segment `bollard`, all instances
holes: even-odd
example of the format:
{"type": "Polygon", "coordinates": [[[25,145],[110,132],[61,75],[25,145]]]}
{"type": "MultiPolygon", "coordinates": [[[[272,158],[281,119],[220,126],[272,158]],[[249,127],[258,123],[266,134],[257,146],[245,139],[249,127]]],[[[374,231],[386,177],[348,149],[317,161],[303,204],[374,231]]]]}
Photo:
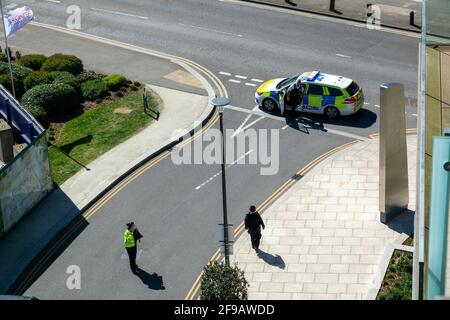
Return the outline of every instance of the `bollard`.
{"type": "Polygon", "coordinates": [[[415,26],[415,22],[414,19],[415,21],[414,17],[415,19],[414,15],[414,11],[410,11],[410,25],[415,26]]]}
{"type": "Polygon", "coordinates": [[[373,4],[369,3],[367,5],[367,17],[371,17],[372,15],[372,11],[371,7],[372,5],[373,4]]]}
{"type": "Polygon", "coordinates": [[[335,11],[335,0],[330,0],[330,11],[335,11]]]}

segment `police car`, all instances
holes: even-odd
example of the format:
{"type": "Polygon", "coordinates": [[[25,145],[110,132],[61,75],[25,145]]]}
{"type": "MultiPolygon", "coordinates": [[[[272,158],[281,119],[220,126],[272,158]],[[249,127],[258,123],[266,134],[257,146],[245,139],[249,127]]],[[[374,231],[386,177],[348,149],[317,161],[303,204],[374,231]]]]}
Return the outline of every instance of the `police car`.
{"type": "MultiPolygon", "coordinates": [[[[280,105],[284,106],[284,97],[287,89],[300,77],[304,90],[303,102],[296,107],[294,111],[322,114],[332,119],[356,113],[362,106],[364,102],[364,97],[362,88],[355,82],[351,79],[340,76],[322,73],[318,70],[301,74],[291,78],[276,78],[263,83],[257,90],[255,94],[255,101],[259,106],[268,111],[273,111],[280,109],[280,105]]],[[[293,110],[288,107],[287,105],[285,110],[293,110]]]]}

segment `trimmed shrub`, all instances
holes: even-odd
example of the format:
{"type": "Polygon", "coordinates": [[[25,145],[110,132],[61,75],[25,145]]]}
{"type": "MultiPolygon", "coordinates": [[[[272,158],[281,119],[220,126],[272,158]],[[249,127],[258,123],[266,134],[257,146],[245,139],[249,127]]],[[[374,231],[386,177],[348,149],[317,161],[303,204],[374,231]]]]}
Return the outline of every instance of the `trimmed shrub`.
{"type": "Polygon", "coordinates": [[[136,86],[132,85],[131,84],[130,89],[133,91],[137,91],[138,89],[136,86]]]}
{"type": "MultiPolygon", "coordinates": [[[[9,75],[3,74],[1,75],[0,76],[0,84],[7,90],[12,94],[12,90],[11,79],[9,75]]],[[[14,88],[17,96],[18,91],[19,92],[20,92],[19,83],[15,77],[13,75],[14,84],[14,88]]]]}
{"type": "Polygon", "coordinates": [[[121,87],[120,90],[121,92],[126,93],[127,92],[127,88],[125,87],[121,87]]]}
{"type": "Polygon", "coordinates": [[[105,82],[101,80],[90,80],[86,82],[81,84],[81,88],[82,92],[84,98],[89,101],[93,101],[99,98],[103,98],[107,96],[109,93],[108,88],[105,82]]]}
{"type": "Polygon", "coordinates": [[[99,98],[94,101],[96,102],[94,103],[99,104],[103,102],[103,99],[99,98]]]}
{"type": "Polygon", "coordinates": [[[47,127],[49,123],[49,122],[46,111],[45,112],[44,108],[33,104],[23,104],[23,107],[40,123],[43,127],[47,127]]]}
{"type": "Polygon", "coordinates": [[[106,76],[100,73],[96,73],[95,71],[90,70],[88,71],[84,71],[80,73],[80,74],[76,76],[78,81],[80,84],[86,82],[90,80],[100,80],[104,78],[106,76]]]}
{"type": "Polygon", "coordinates": [[[31,73],[25,78],[24,83],[24,87],[26,91],[30,90],[32,88],[37,85],[46,84],[52,83],[54,79],[51,73],[42,71],[34,71],[31,73]]]}
{"type": "Polygon", "coordinates": [[[43,55],[39,54],[32,54],[28,55],[25,55],[21,56],[18,62],[21,65],[36,71],[40,70],[43,64],[47,59],[47,57],[43,55]]]}
{"type": "Polygon", "coordinates": [[[83,95],[82,93],[80,84],[77,79],[74,75],[68,72],[62,71],[58,71],[56,72],[52,72],[51,75],[52,75],[54,79],[54,83],[62,83],[70,85],[71,87],[75,89],[80,100],[83,100],[83,95]]]}
{"type": "Polygon", "coordinates": [[[117,74],[112,74],[108,76],[102,79],[107,85],[109,90],[114,91],[116,91],[123,87],[126,87],[128,83],[127,84],[127,79],[123,75],[117,74]]]}
{"type": "Polygon", "coordinates": [[[140,87],[141,85],[142,84],[138,81],[134,81],[133,83],[136,87],[140,87]]]}
{"type": "Polygon", "coordinates": [[[43,64],[41,68],[42,71],[46,71],[50,72],[55,71],[65,71],[69,72],[75,76],[79,74],[83,71],[83,64],[81,60],[75,56],[71,55],[55,54],[47,58],[47,59],[43,64]]]}
{"type": "Polygon", "coordinates": [[[10,47],[8,47],[4,49],[4,54],[7,55],[9,53],[10,58],[13,59],[12,52],[10,47]]]}
{"type": "Polygon", "coordinates": [[[120,98],[123,97],[124,97],[124,96],[123,92],[119,91],[115,93],[115,96],[120,98]]]}
{"type": "Polygon", "coordinates": [[[244,271],[240,270],[236,264],[234,267],[228,266],[224,263],[219,263],[216,261],[204,267],[204,275],[201,284],[201,293],[200,300],[248,300],[248,295],[247,291],[248,283],[245,278],[244,271]]]}
{"type": "Polygon", "coordinates": [[[17,60],[18,60],[22,57],[22,53],[21,52],[17,50],[15,54],[17,60]]]}
{"type": "Polygon", "coordinates": [[[3,62],[7,63],[8,61],[8,59],[6,55],[2,53],[0,53],[0,61],[3,62]]]}
{"type": "Polygon", "coordinates": [[[53,83],[51,84],[45,84],[36,86],[26,92],[22,99],[22,104],[29,107],[33,106],[43,108],[48,116],[67,113],[80,106],[76,91],[69,85],[62,83],[53,83]]]}

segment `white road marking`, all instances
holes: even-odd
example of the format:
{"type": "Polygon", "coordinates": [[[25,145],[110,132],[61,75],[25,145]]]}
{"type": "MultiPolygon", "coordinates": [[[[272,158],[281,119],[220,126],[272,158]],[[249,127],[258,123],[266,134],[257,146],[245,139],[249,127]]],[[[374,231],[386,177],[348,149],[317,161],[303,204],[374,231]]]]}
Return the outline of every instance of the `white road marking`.
{"type": "Polygon", "coordinates": [[[224,72],[220,72],[218,73],[226,76],[230,76],[231,74],[232,73],[224,72]]]}
{"type": "Polygon", "coordinates": [[[179,25],[188,27],[202,30],[206,31],[219,33],[232,36],[243,37],[243,35],[239,34],[237,34],[226,32],[219,30],[214,29],[206,28],[199,26],[191,25],[187,25],[182,23],[178,23],[179,25]]]}
{"type": "Polygon", "coordinates": [[[412,116],[417,117],[419,115],[415,114],[412,114],[412,116]]]}
{"type": "Polygon", "coordinates": [[[132,17],[140,19],[147,20],[150,18],[148,17],[142,16],[126,13],[115,11],[108,10],[99,8],[91,8],[91,10],[96,11],[113,14],[125,16],[132,17]]]}
{"type": "MultiPolygon", "coordinates": [[[[248,114],[247,116],[242,123],[238,128],[233,136],[235,136],[236,132],[241,131],[241,130],[246,124],[252,115],[253,114],[248,114]]],[[[256,104],[252,110],[253,111],[259,108],[258,104],[257,106],[256,104]]]]}
{"type": "Polygon", "coordinates": [[[337,54],[335,55],[339,57],[351,59],[352,57],[347,55],[341,54],[337,54]]]}
{"type": "Polygon", "coordinates": [[[245,85],[249,86],[256,87],[256,84],[250,83],[245,83],[245,85]]]}
{"type": "Polygon", "coordinates": [[[57,0],[48,0],[46,1],[50,2],[58,4],[61,4],[61,1],[57,0]]]}
{"type": "Polygon", "coordinates": [[[239,75],[235,75],[236,78],[244,79],[248,79],[247,78],[246,76],[239,75]]]}
{"type": "MultiPolygon", "coordinates": [[[[220,171],[204,182],[196,187],[195,186],[195,190],[199,190],[200,189],[207,184],[213,180],[222,173],[222,170],[220,170],[220,171]]],[[[254,151],[255,150],[251,149],[242,156],[237,159],[232,163],[226,166],[226,168],[229,168],[234,165],[240,160],[244,158],[254,151]]]]}
{"type": "Polygon", "coordinates": [[[381,107],[378,105],[374,105],[374,107],[379,108],[381,107]]]}
{"type": "Polygon", "coordinates": [[[260,83],[265,82],[263,80],[252,78],[251,81],[258,82],[260,83]]]}
{"type": "Polygon", "coordinates": [[[369,105],[369,103],[368,102],[364,102],[364,105],[369,105]]]}
{"type": "Polygon", "coordinates": [[[230,82],[237,83],[241,83],[241,81],[239,80],[231,79],[227,80],[230,82]]]}
{"type": "Polygon", "coordinates": [[[280,129],[283,130],[284,130],[288,128],[289,126],[290,125],[285,125],[285,126],[280,129]]]}
{"type": "MultiPolygon", "coordinates": [[[[256,115],[267,118],[273,119],[279,121],[285,122],[286,121],[284,117],[279,117],[264,113],[260,111],[249,110],[247,109],[234,106],[231,105],[226,107],[228,109],[245,113],[256,115]]],[[[369,141],[370,139],[366,137],[339,130],[331,129],[332,128],[327,128],[323,127],[325,132],[330,133],[355,139],[363,141],[369,141]]],[[[309,128],[309,126],[308,126],[304,124],[301,124],[307,128],[309,128]]]]}
{"type": "Polygon", "coordinates": [[[264,118],[262,115],[261,117],[255,120],[246,126],[242,128],[237,129],[233,134],[232,137],[235,137],[246,130],[247,129],[254,125],[258,122],[264,119],[264,118]]]}
{"type": "MultiPolygon", "coordinates": [[[[367,25],[363,22],[359,22],[342,19],[320,15],[317,14],[298,11],[287,8],[274,7],[262,4],[256,3],[246,2],[235,0],[219,0],[223,2],[233,3],[232,4],[258,8],[266,10],[274,11],[287,14],[301,16],[313,19],[319,20],[348,25],[360,28],[367,29],[367,25]]],[[[380,27],[379,31],[375,29],[370,31],[378,31],[390,33],[398,34],[415,38],[421,38],[421,33],[419,32],[405,31],[387,27],[380,27]]]]}

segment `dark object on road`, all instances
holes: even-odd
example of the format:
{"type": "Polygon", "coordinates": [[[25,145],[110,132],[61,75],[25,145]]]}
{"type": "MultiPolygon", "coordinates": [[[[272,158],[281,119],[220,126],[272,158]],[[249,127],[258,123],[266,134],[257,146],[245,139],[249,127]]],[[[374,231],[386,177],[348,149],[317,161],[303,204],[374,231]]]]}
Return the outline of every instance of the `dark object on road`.
{"type": "Polygon", "coordinates": [[[245,220],[245,229],[247,230],[251,237],[252,248],[255,249],[256,253],[259,253],[259,247],[261,236],[262,238],[261,231],[261,225],[263,229],[265,229],[265,225],[260,215],[256,210],[256,207],[252,205],[250,208],[250,212],[246,215],[245,220]]]}
{"type": "Polygon", "coordinates": [[[280,255],[272,255],[269,253],[260,250],[258,254],[259,259],[260,258],[270,265],[273,266],[280,268],[280,269],[284,270],[286,266],[284,261],[280,255]]]}
{"type": "Polygon", "coordinates": [[[163,278],[156,273],[150,274],[140,268],[138,268],[136,274],[141,280],[149,289],[158,290],[165,290],[165,288],[163,282],[163,278]]]}

